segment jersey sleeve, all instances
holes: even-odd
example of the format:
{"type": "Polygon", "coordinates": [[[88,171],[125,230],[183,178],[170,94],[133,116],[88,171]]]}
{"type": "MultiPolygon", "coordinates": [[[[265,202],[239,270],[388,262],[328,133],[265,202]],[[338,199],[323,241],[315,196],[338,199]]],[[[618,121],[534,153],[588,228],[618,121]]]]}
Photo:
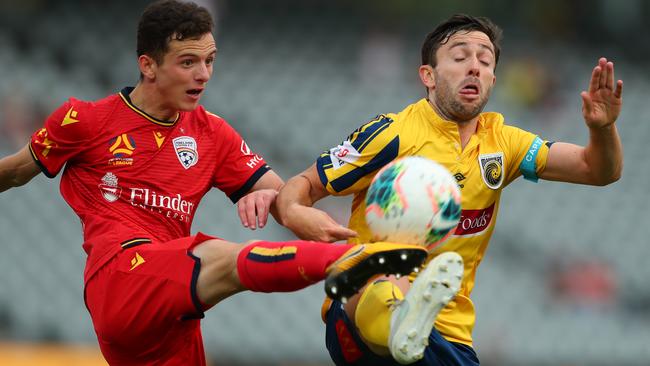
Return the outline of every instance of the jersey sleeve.
{"type": "Polygon", "coordinates": [[[322,153],[315,162],[321,182],[331,195],[346,195],[361,191],[368,187],[377,170],[381,168],[399,156],[400,146],[400,138],[398,128],[391,117],[387,115],[380,115],[373,120],[363,125],[356,130],[342,143],[322,153]]]}
{"type": "Polygon", "coordinates": [[[540,137],[532,133],[513,126],[504,125],[502,132],[509,158],[509,166],[507,170],[506,181],[506,185],[510,183],[523,174],[525,179],[535,182],[538,182],[538,176],[542,173],[546,166],[550,142],[542,140],[540,137]]]}
{"type": "Polygon", "coordinates": [[[243,139],[231,126],[224,122],[222,122],[220,130],[218,133],[221,141],[217,142],[223,146],[221,150],[222,156],[218,157],[221,165],[216,169],[213,179],[213,185],[225,193],[230,199],[234,203],[248,193],[253,186],[270,168],[262,157],[251,150],[247,144],[243,139]]]}
{"type": "Polygon", "coordinates": [[[88,128],[92,121],[87,103],[72,98],[55,110],[46,120],[44,127],[34,133],[31,138],[29,147],[33,158],[47,177],[52,178],[58,174],[67,161],[71,160],[83,149],[88,138],[88,128]]]}

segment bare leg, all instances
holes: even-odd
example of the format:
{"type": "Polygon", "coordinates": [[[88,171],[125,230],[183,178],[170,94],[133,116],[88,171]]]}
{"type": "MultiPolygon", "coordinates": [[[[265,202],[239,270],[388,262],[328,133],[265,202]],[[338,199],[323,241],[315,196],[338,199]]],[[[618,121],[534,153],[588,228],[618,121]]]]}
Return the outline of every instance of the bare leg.
{"type": "Polygon", "coordinates": [[[208,240],[196,246],[193,250],[193,254],[201,260],[201,268],[197,283],[197,294],[200,300],[205,304],[210,305],[214,305],[230,296],[247,289],[240,282],[237,269],[237,257],[239,253],[245,246],[243,245],[216,239],[212,240],[208,240]]]}

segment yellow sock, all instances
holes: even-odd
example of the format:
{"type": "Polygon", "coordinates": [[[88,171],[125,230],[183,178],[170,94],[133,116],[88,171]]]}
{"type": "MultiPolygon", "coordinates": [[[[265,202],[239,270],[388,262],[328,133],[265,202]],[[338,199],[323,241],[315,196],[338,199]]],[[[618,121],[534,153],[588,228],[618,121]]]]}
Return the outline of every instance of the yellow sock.
{"type": "Polygon", "coordinates": [[[390,306],[397,300],[402,300],[404,297],[400,289],[392,283],[385,280],[372,283],[368,286],[360,297],[355,314],[355,322],[360,334],[366,342],[368,342],[375,346],[388,347],[388,342],[390,330],[391,310],[390,306]]]}

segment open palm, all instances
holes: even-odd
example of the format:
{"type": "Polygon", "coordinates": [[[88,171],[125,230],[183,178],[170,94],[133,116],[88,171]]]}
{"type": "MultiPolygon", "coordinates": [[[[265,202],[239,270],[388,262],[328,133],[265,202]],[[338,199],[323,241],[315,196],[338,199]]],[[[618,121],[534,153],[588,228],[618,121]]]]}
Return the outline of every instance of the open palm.
{"type": "Polygon", "coordinates": [[[600,58],[598,64],[593,70],[588,91],[580,93],[583,100],[582,112],[586,123],[590,128],[598,128],[607,126],[613,124],[620,113],[622,104],[622,92],[623,82],[619,79],[614,86],[614,66],[612,62],[608,62],[606,58],[600,58]]]}

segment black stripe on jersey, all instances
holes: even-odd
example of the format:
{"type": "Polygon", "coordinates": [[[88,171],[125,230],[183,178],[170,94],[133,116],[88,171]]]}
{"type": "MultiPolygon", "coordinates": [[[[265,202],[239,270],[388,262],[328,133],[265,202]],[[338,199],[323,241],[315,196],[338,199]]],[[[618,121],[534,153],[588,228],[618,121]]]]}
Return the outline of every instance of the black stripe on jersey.
{"type": "Polygon", "coordinates": [[[139,245],[151,243],[151,239],[147,238],[134,238],[123,242],[119,245],[124,249],[132,248],[139,245]]]}
{"type": "Polygon", "coordinates": [[[327,187],[328,179],[325,173],[326,169],[332,168],[333,164],[332,163],[331,157],[328,152],[324,152],[317,160],[316,165],[317,170],[320,180],[324,187],[327,187]]]}
{"type": "Polygon", "coordinates": [[[392,140],[386,146],[367,163],[357,168],[334,180],[330,183],[332,187],[336,192],[340,192],[350,187],[363,177],[374,172],[387,164],[393,160],[398,156],[399,148],[399,136],[397,136],[392,140]]]}
{"type": "Polygon", "coordinates": [[[152,116],[140,109],[132,103],[129,94],[133,91],[134,87],[125,87],[118,93],[119,95],[128,107],[146,119],[156,124],[167,127],[173,126],[180,118],[180,113],[178,113],[173,121],[167,121],[158,119],[152,116]]]}
{"type": "Polygon", "coordinates": [[[364,148],[382,131],[388,127],[393,121],[392,119],[384,115],[379,115],[376,119],[370,122],[363,126],[350,136],[349,139],[353,147],[359,152],[363,151],[364,148]]]}
{"type": "Polygon", "coordinates": [[[51,174],[38,158],[30,143],[29,145],[29,149],[32,157],[35,162],[45,176],[51,179],[57,176],[55,175],[57,174],[51,174]]]}
{"type": "Polygon", "coordinates": [[[239,199],[240,199],[248,193],[253,186],[267,171],[271,170],[268,165],[264,165],[257,170],[246,182],[242,187],[230,195],[228,196],[233,203],[237,203],[239,199]]]}

